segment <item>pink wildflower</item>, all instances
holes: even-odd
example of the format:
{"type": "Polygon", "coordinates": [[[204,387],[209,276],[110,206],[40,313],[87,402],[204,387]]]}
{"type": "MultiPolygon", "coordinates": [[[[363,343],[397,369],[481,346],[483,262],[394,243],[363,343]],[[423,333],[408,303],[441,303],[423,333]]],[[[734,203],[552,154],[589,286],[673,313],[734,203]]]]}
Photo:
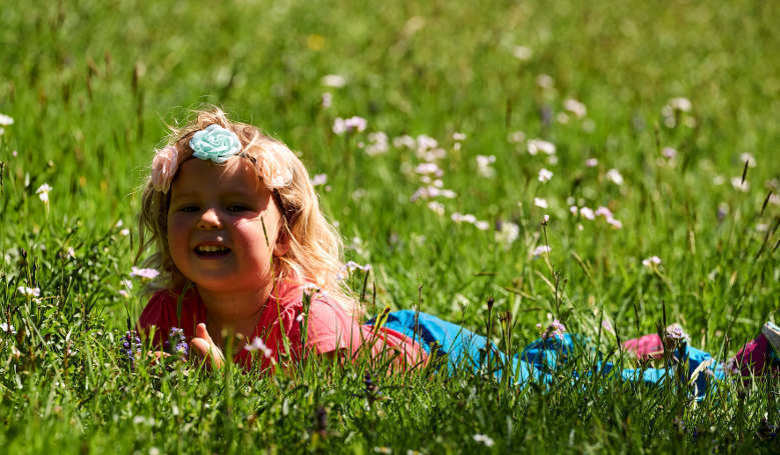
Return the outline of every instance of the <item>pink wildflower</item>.
{"type": "Polygon", "coordinates": [[[650,268],[656,267],[660,265],[663,261],[657,256],[652,256],[643,260],[642,261],[643,266],[650,268]]]}
{"type": "Polygon", "coordinates": [[[537,246],[532,252],[532,256],[535,257],[540,256],[544,254],[548,254],[551,252],[551,248],[549,246],[545,245],[540,245],[542,246],[537,246]]]}
{"type": "Polygon", "coordinates": [[[159,274],[157,270],[150,268],[139,268],[132,266],[130,275],[138,277],[145,279],[152,279],[156,278],[159,274]]]}
{"type": "Polygon", "coordinates": [[[593,210],[587,207],[582,207],[578,210],[580,211],[580,215],[589,220],[594,220],[595,218],[595,214],[593,210]]]}
{"type": "Polygon", "coordinates": [[[542,331],[541,335],[543,339],[548,339],[553,337],[557,337],[562,338],[564,334],[567,330],[564,324],[555,318],[552,322],[545,327],[540,322],[535,326],[542,331]]]}
{"type": "Polygon", "coordinates": [[[153,160],[151,174],[151,182],[152,186],[155,190],[163,193],[167,193],[170,187],[171,181],[177,170],[179,157],[178,152],[176,147],[170,145],[160,150],[158,150],[153,160]]]}

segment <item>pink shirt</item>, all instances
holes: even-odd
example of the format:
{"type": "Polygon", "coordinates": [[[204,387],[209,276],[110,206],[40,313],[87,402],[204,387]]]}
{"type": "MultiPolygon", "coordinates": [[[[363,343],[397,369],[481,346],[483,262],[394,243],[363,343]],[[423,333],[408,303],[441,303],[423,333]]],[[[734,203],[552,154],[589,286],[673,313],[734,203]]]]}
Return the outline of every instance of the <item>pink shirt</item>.
{"type": "MultiPolygon", "coordinates": [[[[303,288],[298,284],[287,281],[277,286],[262,308],[260,320],[249,340],[259,337],[270,350],[267,358],[260,351],[255,355],[262,369],[271,368],[274,362],[283,363],[289,360],[296,361],[310,352],[321,354],[337,351],[350,354],[351,359],[361,348],[370,350],[372,359],[388,359],[395,356],[391,364],[396,369],[404,369],[425,363],[426,354],[419,344],[405,335],[391,329],[381,328],[376,332],[372,326],[360,325],[335,302],[321,294],[315,294],[312,298],[308,313],[308,334],[304,351],[302,347],[301,335],[307,316],[298,320],[303,311],[303,288]],[[286,336],[288,348],[284,347],[286,336]]],[[[172,327],[182,328],[188,343],[194,335],[196,324],[206,321],[206,309],[195,289],[191,289],[181,299],[181,319],[177,315],[179,294],[169,290],[158,291],[149,301],[140,316],[138,325],[142,333],[148,334],[151,327],[155,325],[154,342],[155,346],[162,346],[172,327]]],[[[248,369],[252,366],[252,353],[242,348],[234,355],[234,361],[248,369]]]]}

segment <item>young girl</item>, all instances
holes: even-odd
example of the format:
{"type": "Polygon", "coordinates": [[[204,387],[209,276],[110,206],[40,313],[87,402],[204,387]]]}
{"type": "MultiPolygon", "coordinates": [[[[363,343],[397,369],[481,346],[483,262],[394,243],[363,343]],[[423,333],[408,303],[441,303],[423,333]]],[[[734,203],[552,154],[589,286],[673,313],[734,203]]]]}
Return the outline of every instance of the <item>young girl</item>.
{"type": "MultiPolygon", "coordinates": [[[[223,349],[233,339],[234,361],[246,367],[274,368],[278,363],[295,362],[311,354],[350,358],[363,348],[373,357],[391,358],[393,368],[404,369],[422,365],[430,356],[446,354],[450,370],[464,362],[480,369],[492,355],[500,365],[506,360],[484,337],[427,314],[408,311],[393,312],[361,325],[362,310],[344,286],[340,236],[321,214],[317,198],[303,164],[285,145],[262,134],[255,126],[229,121],[221,110],[199,111],[190,125],[173,129],[167,145],[156,153],[144,192],[140,219],[141,241],[139,255],[152,247],[155,252],[148,262],[162,273],[162,288],[155,293],[140,316],[139,327],[161,347],[173,329],[180,328],[195,353],[209,358],[216,367],[224,363],[223,349]],[[262,353],[253,363],[252,350],[262,353]]],[[[551,380],[550,369],[559,355],[573,352],[578,339],[567,334],[560,323],[546,328],[543,336],[510,361],[516,382],[551,380]]],[[[725,370],[708,355],[682,343],[683,351],[675,353],[688,359],[689,373],[706,369],[710,372],[701,376],[702,394],[708,377],[722,378],[725,370]]],[[[743,372],[762,372],[770,350],[763,334],[755,341],[763,350],[744,350],[736,367],[753,368],[743,372]]],[[[625,347],[647,358],[663,348],[664,341],[657,334],[626,342],[625,347]]],[[[665,369],[622,370],[620,376],[628,380],[662,381],[665,369]]],[[[613,365],[603,364],[604,372],[613,365]]]]}
{"type": "Polygon", "coordinates": [[[229,121],[221,110],[199,111],[191,124],[172,130],[167,146],[156,153],[144,192],[140,217],[141,244],[139,255],[151,247],[156,251],[148,262],[162,273],[162,289],[155,293],[140,316],[139,326],[147,335],[154,326],[154,342],[161,347],[172,328],[181,328],[194,351],[208,357],[218,366],[224,361],[223,350],[229,337],[238,336],[233,346],[235,361],[249,368],[252,358],[247,347],[261,350],[261,368],[270,368],[284,357],[294,361],[311,353],[322,354],[353,353],[360,347],[369,346],[375,356],[392,350],[397,366],[404,367],[425,361],[425,353],[417,342],[391,329],[376,329],[356,323],[362,311],[342,283],[341,241],[334,228],[323,217],[307,172],[298,158],[283,144],[262,134],[255,126],[229,121]],[[305,312],[303,293],[311,295],[305,312]],[[308,333],[303,336],[304,318],[308,333]]]}

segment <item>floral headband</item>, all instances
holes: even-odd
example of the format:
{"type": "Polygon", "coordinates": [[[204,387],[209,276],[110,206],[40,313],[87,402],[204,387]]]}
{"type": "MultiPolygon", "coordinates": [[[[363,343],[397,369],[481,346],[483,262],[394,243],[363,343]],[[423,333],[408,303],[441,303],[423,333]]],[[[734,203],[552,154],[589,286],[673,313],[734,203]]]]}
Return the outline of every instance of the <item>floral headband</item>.
{"type": "MultiPolygon", "coordinates": [[[[189,142],[189,146],[193,151],[192,156],[204,160],[210,160],[220,165],[233,156],[242,156],[251,160],[253,164],[257,164],[256,159],[252,156],[241,153],[242,148],[240,140],[235,133],[216,124],[212,124],[207,127],[194,133],[189,142]]],[[[168,192],[179,165],[179,152],[175,146],[169,145],[156,153],[152,163],[151,184],[155,190],[164,193],[168,192]]],[[[288,185],[292,179],[292,173],[288,170],[282,170],[278,164],[269,169],[271,187],[280,187],[288,185]]],[[[296,210],[285,206],[277,189],[272,189],[272,195],[277,205],[286,219],[291,220],[296,210]]]]}
{"type": "MultiPolygon", "coordinates": [[[[216,124],[212,124],[207,127],[196,132],[189,141],[189,145],[193,152],[192,156],[204,160],[210,160],[217,164],[221,164],[231,157],[240,153],[241,145],[239,138],[235,133],[216,124]]],[[[176,147],[170,145],[157,152],[152,164],[151,183],[155,190],[165,193],[170,189],[170,184],[179,166],[179,155],[176,147]]]]}

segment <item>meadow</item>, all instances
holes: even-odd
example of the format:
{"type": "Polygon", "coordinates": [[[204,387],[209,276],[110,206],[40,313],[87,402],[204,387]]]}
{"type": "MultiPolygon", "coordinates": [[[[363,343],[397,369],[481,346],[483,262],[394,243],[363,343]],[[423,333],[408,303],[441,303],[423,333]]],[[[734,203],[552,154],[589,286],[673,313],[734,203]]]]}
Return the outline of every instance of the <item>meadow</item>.
{"type": "Polygon", "coordinates": [[[780,47],[780,9],[765,1],[698,2],[688,1],[394,1],[252,0],[213,2],[63,0],[59,2],[4,2],[0,17],[0,447],[7,453],[385,453],[655,453],[660,452],[778,453],[778,380],[726,381],[702,401],[693,400],[683,380],[652,388],[593,375],[577,375],[599,359],[632,364],[618,343],[678,321],[690,335],[690,343],[724,361],[757,334],[762,323],[780,317],[780,158],[780,47]],[[557,370],[553,384],[519,387],[489,374],[423,372],[391,376],[364,360],[340,369],[315,361],[270,377],[229,367],[213,373],[182,362],[127,362],[121,340],[145,304],[144,278],[133,275],[138,246],[137,217],[142,183],[169,124],[185,120],[190,109],[218,104],[235,120],[254,123],[298,152],[316,184],[325,212],[343,234],[346,258],[371,270],[353,270],[348,280],[371,316],[386,307],[426,311],[490,336],[504,352],[513,353],[540,336],[536,326],[556,318],[597,345],[557,370]]]}

